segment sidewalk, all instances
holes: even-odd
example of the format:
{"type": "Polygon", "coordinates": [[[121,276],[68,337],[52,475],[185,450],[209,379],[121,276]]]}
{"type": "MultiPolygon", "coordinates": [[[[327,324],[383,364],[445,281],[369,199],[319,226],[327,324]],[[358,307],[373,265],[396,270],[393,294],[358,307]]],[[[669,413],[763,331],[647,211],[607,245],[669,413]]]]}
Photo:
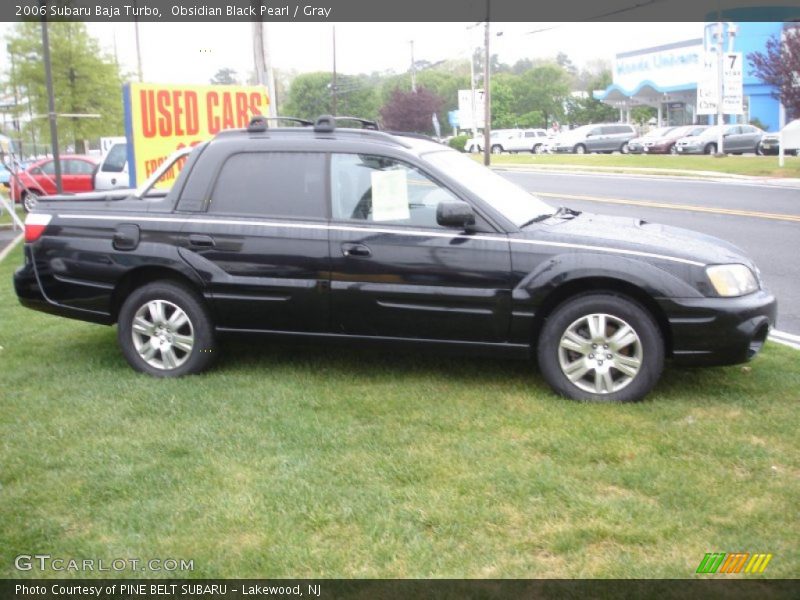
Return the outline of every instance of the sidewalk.
{"type": "Polygon", "coordinates": [[[493,164],[492,169],[534,172],[542,171],[561,172],[578,174],[611,175],[621,175],[641,177],[662,177],[678,179],[696,179],[746,183],[796,189],[800,189],[800,178],[790,178],[755,176],[725,173],[714,171],[707,171],[672,169],[630,167],[598,166],[511,164],[493,164]]]}

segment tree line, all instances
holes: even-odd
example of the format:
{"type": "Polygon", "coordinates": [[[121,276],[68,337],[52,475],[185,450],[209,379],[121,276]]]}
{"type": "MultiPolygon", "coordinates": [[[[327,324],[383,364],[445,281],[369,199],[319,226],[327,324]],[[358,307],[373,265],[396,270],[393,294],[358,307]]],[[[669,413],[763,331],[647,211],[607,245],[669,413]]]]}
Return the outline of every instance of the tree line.
{"type": "MultiPolygon", "coordinates": [[[[322,114],[338,114],[379,120],[386,129],[433,133],[432,115],[436,113],[443,134],[449,134],[448,112],[457,109],[457,91],[470,88],[470,61],[465,59],[414,63],[415,90],[410,73],[337,74],[335,85],[331,72],[298,73],[275,68],[278,114],[313,119],[322,114]]],[[[592,91],[606,88],[613,81],[609,62],[596,59],[579,70],[563,52],[549,59],[527,58],[508,65],[491,56],[492,128],[549,127],[556,123],[572,126],[596,122],[617,121],[617,110],[594,99],[592,91]]],[[[81,22],[49,23],[53,81],[57,112],[62,115],[58,122],[62,144],[78,152],[85,151],[85,141],[123,133],[122,83],[133,79],[133,74],[124,72],[115,57],[106,53],[81,22]]],[[[0,72],[0,95],[15,99],[4,115],[5,133],[42,149],[49,141],[48,104],[43,67],[40,24],[35,22],[16,23],[7,40],[8,60],[0,72]],[[21,132],[15,132],[18,123],[25,122],[21,132]]],[[[785,104],[788,118],[800,118],[800,97],[796,74],[800,71],[800,35],[789,29],[782,39],[769,39],[763,52],[748,53],[752,74],[775,87],[775,95],[785,104]]],[[[216,84],[241,83],[235,71],[227,67],[217,72],[209,82],[216,84]]],[[[483,53],[477,48],[472,56],[476,90],[482,88],[483,53]]],[[[640,106],[632,111],[633,121],[643,123],[655,114],[655,109],[640,106]]]]}

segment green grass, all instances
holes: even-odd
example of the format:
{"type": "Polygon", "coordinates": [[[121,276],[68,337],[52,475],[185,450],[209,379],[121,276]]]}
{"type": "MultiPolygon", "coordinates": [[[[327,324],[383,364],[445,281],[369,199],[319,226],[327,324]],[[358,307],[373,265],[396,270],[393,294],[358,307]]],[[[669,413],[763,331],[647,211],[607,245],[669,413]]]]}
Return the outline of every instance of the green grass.
{"type": "MultiPolygon", "coordinates": [[[[12,224],[12,218],[9,212],[0,204],[0,210],[2,210],[2,214],[0,214],[0,226],[12,224]]],[[[16,212],[20,219],[24,222],[25,218],[25,214],[23,208],[19,205],[15,206],[16,212]]],[[[0,190],[0,195],[8,202],[8,196],[9,195],[0,190]]]]}
{"type": "MultiPolygon", "coordinates": [[[[771,177],[800,177],[800,157],[786,157],[784,167],[779,169],[777,156],[728,156],[723,158],[701,155],[694,156],[597,154],[577,155],[568,154],[548,155],[520,154],[511,155],[492,155],[492,165],[500,166],[508,164],[546,166],[566,165],[588,167],[603,167],[623,170],[628,168],[653,170],[658,169],[668,169],[716,172],[730,174],[771,177]]],[[[480,156],[475,155],[476,159],[483,160],[480,156]]]]}
{"type": "Polygon", "coordinates": [[[14,555],[40,553],[67,558],[170,558],[194,560],[194,577],[665,577],[691,577],[706,551],[773,552],[765,577],[795,577],[800,569],[798,503],[800,495],[800,458],[798,448],[800,381],[797,352],[771,344],[752,365],[700,370],[669,368],[649,401],[632,405],[584,405],[553,396],[529,362],[368,352],[337,347],[289,346],[260,341],[227,343],[214,371],[179,380],[157,380],[132,372],[117,349],[114,329],[32,312],[17,305],[9,280],[22,255],[17,248],[0,267],[0,390],[0,577],[38,576],[13,570],[14,555]]]}

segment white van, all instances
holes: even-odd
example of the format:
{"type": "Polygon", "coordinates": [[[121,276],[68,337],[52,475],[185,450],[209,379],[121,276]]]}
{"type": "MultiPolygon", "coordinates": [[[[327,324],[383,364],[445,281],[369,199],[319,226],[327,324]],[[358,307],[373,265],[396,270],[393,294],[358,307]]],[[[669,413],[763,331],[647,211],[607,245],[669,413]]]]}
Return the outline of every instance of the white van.
{"type": "Polygon", "coordinates": [[[122,189],[130,187],[127,159],[127,152],[128,148],[126,138],[106,138],[110,141],[102,145],[108,147],[94,175],[94,190],[100,190],[122,189]]]}

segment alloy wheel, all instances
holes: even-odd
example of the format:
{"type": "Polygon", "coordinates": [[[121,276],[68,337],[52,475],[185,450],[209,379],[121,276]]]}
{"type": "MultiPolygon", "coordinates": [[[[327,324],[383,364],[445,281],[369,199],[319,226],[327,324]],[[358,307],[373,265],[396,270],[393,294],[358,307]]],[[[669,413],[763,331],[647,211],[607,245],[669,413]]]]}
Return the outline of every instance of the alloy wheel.
{"type": "Polygon", "coordinates": [[[573,322],[564,332],[559,342],[558,357],[560,367],[565,376],[577,387],[586,392],[597,394],[608,394],[619,391],[631,383],[638,374],[642,366],[643,356],[642,343],[637,332],[623,319],[604,313],[596,313],[583,316],[573,322]]]}
{"type": "Polygon", "coordinates": [[[193,324],[184,310],[175,304],[166,300],[154,299],[143,304],[135,313],[131,329],[134,347],[141,359],[154,368],[165,370],[176,369],[185,363],[191,355],[195,340],[193,324]]]}

